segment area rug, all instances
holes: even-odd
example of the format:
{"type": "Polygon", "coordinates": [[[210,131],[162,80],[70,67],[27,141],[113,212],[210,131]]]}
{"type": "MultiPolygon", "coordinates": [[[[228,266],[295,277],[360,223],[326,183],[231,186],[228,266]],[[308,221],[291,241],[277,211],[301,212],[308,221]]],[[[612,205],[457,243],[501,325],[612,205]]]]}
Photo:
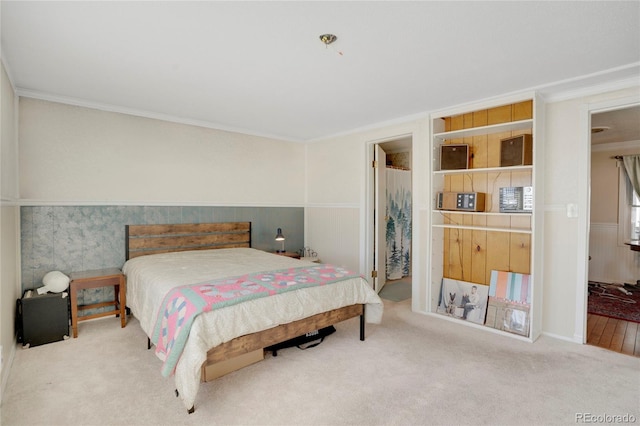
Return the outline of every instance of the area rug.
{"type": "Polygon", "coordinates": [[[626,295],[618,290],[611,288],[602,288],[603,283],[589,282],[588,313],[606,316],[611,318],[625,320],[640,323],[640,288],[637,286],[625,286],[625,290],[630,291],[631,295],[626,295]]]}
{"type": "Polygon", "coordinates": [[[411,298],[412,292],[411,277],[406,277],[400,280],[388,281],[380,292],[379,295],[381,298],[393,301],[398,302],[411,298]]]}

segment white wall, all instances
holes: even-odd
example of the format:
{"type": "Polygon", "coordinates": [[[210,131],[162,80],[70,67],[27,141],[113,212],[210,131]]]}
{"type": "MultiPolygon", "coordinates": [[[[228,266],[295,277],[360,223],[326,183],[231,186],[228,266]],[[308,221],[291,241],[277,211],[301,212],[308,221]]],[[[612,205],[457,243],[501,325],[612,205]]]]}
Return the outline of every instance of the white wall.
{"type": "Polygon", "coordinates": [[[201,205],[302,206],[304,199],[304,147],[300,144],[169,122],[27,98],[20,98],[20,193],[26,203],[48,202],[73,204],[106,202],[111,203],[190,203],[201,205]]]}
{"type": "MultiPolygon", "coordinates": [[[[424,312],[426,304],[426,255],[430,237],[426,226],[430,199],[427,163],[431,157],[428,151],[428,118],[424,118],[332,138],[304,145],[154,120],[30,99],[20,99],[20,192],[27,203],[144,202],[190,203],[224,205],[305,205],[306,245],[317,251],[323,261],[341,264],[367,275],[371,261],[366,254],[371,235],[368,229],[371,211],[367,206],[369,148],[372,142],[381,142],[403,135],[412,135],[414,213],[413,246],[414,310],[424,312]]],[[[551,102],[547,105],[545,138],[545,199],[543,332],[575,341],[579,315],[575,303],[580,291],[579,248],[581,225],[587,207],[576,218],[567,218],[567,203],[581,204],[582,173],[588,168],[588,154],[576,156],[576,152],[587,152],[583,118],[585,105],[639,94],[636,88],[551,102]]]]}
{"type": "Polygon", "coordinates": [[[0,75],[0,167],[1,171],[0,180],[0,320],[0,344],[3,348],[0,352],[0,377],[1,381],[0,398],[5,387],[12,359],[15,352],[15,336],[14,329],[15,301],[20,297],[19,256],[19,208],[17,204],[18,193],[17,156],[17,99],[3,63],[1,64],[0,75]]]}
{"type": "MultiPolygon", "coordinates": [[[[414,229],[413,247],[414,269],[414,290],[418,300],[413,300],[413,310],[425,311],[426,269],[428,265],[426,254],[430,238],[426,224],[430,199],[427,163],[431,157],[428,151],[428,119],[412,122],[320,141],[309,145],[307,152],[308,203],[306,221],[307,229],[322,229],[323,232],[307,233],[307,243],[315,250],[320,249],[321,254],[331,260],[331,255],[322,253],[323,249],[330,252],[335,237],[329,230],[343,228],[360,229],[347,234],[354,241],[341,243],[348,247],[354,247],[360,242],[360,270],[364,273],[366,236],[363,222],[367,215],[364,203],[366,191],[366,147],[369,142],[413,132],[413,192],[415,196],[413,217],[414,229]],[[326,210],[325,215],[318,214],[317,209],[326,210]],[[343,204],[351,210],[344,211],[343,204]]],[[[576,299],[580,290],[578,262],[579,219],[566,217],[566,204],[579,204],[580,185],[585,183],[579,176],[589,167],[587,163],[579,161],[578,150],[585,152],[590,149],[581,128],[588,125],[583,122],[583,109],[590,103],[637,95],[640,89],[634,88],[579,97],[547,104],[545,116],[545,189],[543,307],[543,332],[557,337],[576,341],[577,324],[576,299]]],[[[586,207],[579,214],[586,215],[586,207]]]]}
{"type": "Polygon", "coordinates": [[[618,220],[618,189],[619,171],[618,162],[610,156],[628,154],[638,154],[639,152],[632,152],[627,149],[623,150],[614,149],[616,150],[592,150],[591,157],[591,188],[590,219],[591,223],[600,223],[617,224],[618,220]]]}
{"type": "Polygon", "coordinates": [[[318,253],[323,261],[341,264],[358,271],[369,280],[373,260],[367,256],[367,249],[372,243],[372,206],[367,206],[369,189],[367,177],[371,174],[372,144],[408,135],[412,137],[412,183],[413,209],[412,274],[415,297],[413,301],[415,310],[424,310],[426,302],[424,294],[426,260],[425,255],[427,210],[429,206],[427,190],[429,183],[427,171],[428,145],[428,118],[424,118],[336,137],[308,144],[307,149],[307,206],[305,210],[305,243],[318,253]]]}
{"type": "Polygon", "coordinates": [[[589,159],[590,148],[588,134],[589,122],[585,120],[588,110],[594,105],[626,100],[640,95],[640,87],[636,86],[632,88],[582,96],[566,100],[548,103],[546,111],[545,148],[545,208],[543,316],[543,332],[576,341],[582,341],[585,312],[578,312],[576,301],[583,299],[586,283],[585,269],[581,266],[587,264],[588,192],[589,183],[586,178],[590,166],[589,159]],[[567,217],[566,204],[578,204],[578,217],[567,217]],[[584,247],[580,246],[584,241],[584,247]]]}
{"type": "Polygon", "coordinates": [[[619,175],[621,163],[610,157],[617,155],[623,155],[640,154],[640,141],[624,141],[630,143],[620,143],[606,144],[594,147],[591,154],[591,188],[590,219],[588,276],[589,280],[604,282],[634,283],[640,276],[640,254],[629,249],[629,246],[618,241],[618,233],[619,175]]]}
{"type": "Polygon", "coordinates": [[[305,213],[305,245],[315,251],[323,262],[338,264],[361,272],[360,257],[360,228],[361,224],[360,205],[363,193],[364,159],[363,161],[364,149],[360,140],[342,137],[317,143],[307,145],[306,173],[307,177],[307,193],[305,213]]]}

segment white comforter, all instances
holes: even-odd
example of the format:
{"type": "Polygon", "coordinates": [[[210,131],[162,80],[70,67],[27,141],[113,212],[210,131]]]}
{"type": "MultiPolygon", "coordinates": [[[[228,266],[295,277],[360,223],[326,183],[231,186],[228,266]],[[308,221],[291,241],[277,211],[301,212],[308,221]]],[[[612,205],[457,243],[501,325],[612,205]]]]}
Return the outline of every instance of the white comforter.
{"type": "MultiPolygon", "coordinates": [[[[193,323],[189,337],[175,371],[175,385],[186,407],[191,408],[194,404],[201,377],[200,370],[209,349],[239,336],[260,331],[334,309],[358,303],[367,303],[365,316],[368,323],[380,323],[384,304],[363,278],[355,278],[323,286],[308,288],[252,300],[199,315],[193,323]]],[[[126,262],[122,270],[127,278],[127,304],[148,336],[152,334],[158,312],[165,296],[170,289],[177,286],[197,283],[219,278],[313,264],[309,262],[276,255],[250,248],[237,248],[169,253],[137,257],[126,262]]]]}

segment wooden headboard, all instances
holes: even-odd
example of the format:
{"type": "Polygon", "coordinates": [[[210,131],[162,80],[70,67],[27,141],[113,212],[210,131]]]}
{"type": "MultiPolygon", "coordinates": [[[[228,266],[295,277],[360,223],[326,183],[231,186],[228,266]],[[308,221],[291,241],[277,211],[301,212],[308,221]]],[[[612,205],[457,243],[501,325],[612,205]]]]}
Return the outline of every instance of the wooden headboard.
{"type": "Polygon", "coordinates": [[[126,260],[141,256],[151,254],[181,251],[227,248],[251,247],[251,222],[228,222],[222,223],[174,224],[150,225],[125,225],[126,260]]]}

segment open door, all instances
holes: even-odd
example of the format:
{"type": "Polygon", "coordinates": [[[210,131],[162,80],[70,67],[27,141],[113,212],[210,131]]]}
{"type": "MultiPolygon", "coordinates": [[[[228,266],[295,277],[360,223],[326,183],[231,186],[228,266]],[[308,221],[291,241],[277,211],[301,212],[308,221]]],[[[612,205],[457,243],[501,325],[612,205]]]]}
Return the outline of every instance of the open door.
{"type": "MultiPolygon", "coordinates": [[[[576,161],[584,165],[577,176],[580,183],[577,189],[578,201],[577,212],[585,212],[578,215],[577,261],[574,339],[581,343],[587,343],[588,331],[592,330],[587,323],[588,316],[589,280],[606,282],[610,271],[618,271],[618,269],[609,267],[610,264],[620,265],[627,264],[637,268],[637,264],[627,260],[631,252],[628,246],[616,245],[618,229],[618,224],[607,226],[609,222],[618,222],[617,208],[612,220],[605,220],[612,212],[599,211],[601,207],[608,208],[612,204],[619,205],[620,199],[608,203],[602,199],[616,193],[608,187],[600,188],[593,183],[602,183],[611,181],[594,168],[598,161],[598,157],[601,153],[606,164],[602,170],[613,170],[617,173],[613,157],[627,153],[637,153],[637,148],[630,152],[621,151],[637,143],[638,135],[622,128],[621,124],[628,123],[637,128],[638,118],[627,120],[616,115],[640,106],[640,98],[636,95],[624,98],[619,98],[588,104],[581,112],[581,140],[584,142],[576,154],[576,161]],[[608,113],[616,113],[615,126],[610,126],[606,121],[608,113]],[[606,129],[602,131],[594,131],[594,127],[616,129],[607,135],[606,129]],[[604,141],[614,135],[618,135],[618,141],[604,141]],[[612,240],[612,245],[606,245],[602,242],[612,240]]],[[[624,282],[627,278],[634,279],[633,272],[630,277],[624,275],[612,276],[613,280],[624,282]]]]}
{"type": "Polygon", "coordinates": [[[638,198],[628,179],[622,157],[640,154],[640,103],[622,107],[591,111],[590,120],[589,209],[586,213],[588,255],[587,260],[585,309],[581,311],[583,326],[583,343],[598,346],[606,349],[633,355],[634,350],[633,341],[637,350],[637,335],[634,327],[630,334],[625,321],[633,322],[635,309],[625,309],[635,304],[631,295],[640,276],[639,258],[630,243],[639,238],[637,227],[640,211],[638,198]],[[605,338],[607,331],[614,328],[616,337],[612,340],[605,338]],[[614,288],[621,288],[620,292],[610,290],[614,288]]]}
{"type": "Polygon", "coordinates": [[[387,210],[386,201],[386,153],[377,143],[374,146],[374,236],[374,266],[375,276],[373,280],[374,286],[374,290],[379,293],[386,283],[386,213],[387,210]]]}
{"type": "MultiPolygon", "coordinates": [[[[388,238],[397,232],[397,227],[388,228],[394,216],[402,210],[402,214],[410,221],[412,216],[411,196],[411,163],[412,135],[404,135],[394,136],[384,140],[372,141],[366,148],[367,172],[366,214],[363,222],[365,233],[364,243],[365,251],[365,270],[372,273],[366,277],[373,289],[379,293],[386,284],[389,276],[388,264],[389,246],[388,238]],[[404,195],[400,204],[391,203],[388,192],[390,187],[400,182],[407,189],[402,194],[408,193],[408,199],[404,195]],[[404,177],[399,180],[389,175],[403,170],[408,173],[408,185],[404,177]],[[400,170],[390,171],[389,167],[400,170]],[[399,210],[399,204],[405,207],[399,210]],[[392,180],[388,182],[390,176],[392,180]]],[[[410,281],[411,271],[411,225],[409,221],[408,228],[403,228],[408,233],[406,249],[402,258],[408,261],[401,264],[404,274],[410,281]]],[[[391,259],[396,259],[392,254],[391,259]]]]}

